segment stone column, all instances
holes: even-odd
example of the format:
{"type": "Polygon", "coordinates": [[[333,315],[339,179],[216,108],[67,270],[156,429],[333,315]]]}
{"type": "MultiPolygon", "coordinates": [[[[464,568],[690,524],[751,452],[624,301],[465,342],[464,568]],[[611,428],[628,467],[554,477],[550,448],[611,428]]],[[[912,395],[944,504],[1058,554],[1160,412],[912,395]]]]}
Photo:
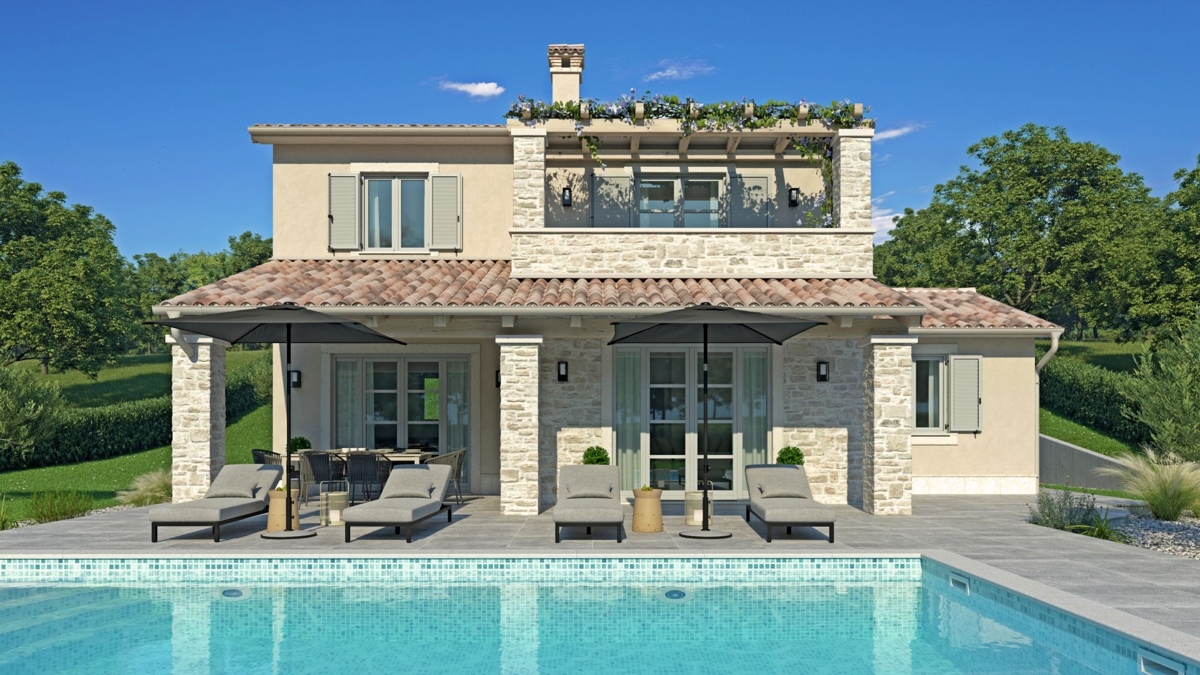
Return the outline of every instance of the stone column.
{"type": "Polygon", "coordinates": [[[546,131],[542,129],[521,127],[510,129],[513,139],[513,229],[540,229],[545,227],[545,200],[546,182],[545,165],[546,131]]]}
{"type": "Polygon", "coordinates": [[[500,479],[501,509],[503,515],[537,515],[539,508],[539,351],[543,340],[541,336],[526,336],[506,335],[495,338],[500,350],[500,479]]]}
{"type": "Polygon", "coordinates": [[[836,227],[863,229],[871,228],[871,139],[874,134],[874,129],[842,129],[837,131],[833,146],[833,165],[832,204],[833,222],[836,227]]]}
{"type": "Polygon", "coordinates": [[[198,335],[181,335],[183,346],[172,336],[167,336],[167,342],[172,345],[172,462],[173,503],[202,498],[216,475],[225,464],[225,429],[226,425],[225,382],[226,342],[198,335]]]}
{"type": "Polygon", "coordinates": [[[864,344],[864,397],[862,471],[862,497],[864,511],[878,515],[912,515],[912,474],[911,425],[913,410],[913,390],[912,347],[917,341],[916,337],[901,335],[882,335],[868,337],[864,344]]]}

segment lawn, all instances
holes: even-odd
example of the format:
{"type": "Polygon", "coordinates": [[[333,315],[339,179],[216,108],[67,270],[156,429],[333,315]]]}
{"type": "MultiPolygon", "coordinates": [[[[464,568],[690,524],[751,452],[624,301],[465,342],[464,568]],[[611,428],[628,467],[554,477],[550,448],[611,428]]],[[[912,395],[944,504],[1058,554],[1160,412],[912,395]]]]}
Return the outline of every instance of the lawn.
{"type": "MultiPolygon", "coordinates": [[[[77,490],[91,493],[97,509],[115,504],[116,491],[128,488],[134,478],[152,470],[170,467],[171,451],[169,445],[132,454],[75,464],[23,470],[0,474],[0,493],[7,496],[7,504],[16,519],[24,519],[32,493],[55,490],[77,490]]],[[[271,405],[266,404],[245,415],[228,426],[226,437],[226,459],[228,463],[251,463],[251,448],[270,448],[272,435],[271,405]]]]}
{"type": "MultiPolygon", "coordinates": [[[[1142,353],[1142,342],[1118,342],[1107,340],[1093,340],[1075,341],[1061,340],[1058,353],[1055,358],[1070,357],[1117,372],[1129,372],[1135,369],[1134,356],[1142,353]]],[[[1040,353],[1049,348],[1050,340],[1038,340],[1037,345],[1040,353]]]]}
{"type": "Polygon", "coordinates": [[[1098,489],[1075,486],[1071,486],[1050,484],[1041,484],[1041,488],[1046,489],[1065,490],[1063,491],[1089,494],[1099,496],[1105,496],[1137,500],[1138,496],[1122,491],[1116,490],[1098,489]]]}
{"type": "Polygon", "coordinates": [[[1132,445],[1072,421],[1044,408],[1040,412],[1040,433],[1093,451],[1104,455],[1113,456],[1137,450],[1132,445]]]}
{"type": "MultiPolygon", "coordinates": [[[[162,396],[170,393],[171,363],[169,354],[152,354],[148,355],[130,355],[118,357],[119,365],[101,370],[95,380],[80,372],[52,373],[46,376],[47,380],[58,384],[68,404],[77,407],[99,407],[122,402],[162,396]]],[[[227,353],[227,370],[236,369],[248,361],[263,354],[262,350],[232,350],[227,353]]],[[[33,370],[38,368],[38,363],[28,361],[13,366],[33,370]]]]}

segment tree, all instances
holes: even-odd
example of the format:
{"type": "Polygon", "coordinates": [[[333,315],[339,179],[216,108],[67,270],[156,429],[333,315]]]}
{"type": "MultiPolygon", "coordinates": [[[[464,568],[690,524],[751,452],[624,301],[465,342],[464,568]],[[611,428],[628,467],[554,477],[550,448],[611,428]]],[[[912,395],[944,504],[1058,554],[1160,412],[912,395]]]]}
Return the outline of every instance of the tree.
{"type": "Polygon", "coordinates": [[[1127,381],[1123,392],[1131,404],[1124,414],[1132,420],[1143,423],[1150,429],[1153,444],[1158,452],[1188,461],[1200,462],[1200,418],[1195,413],[1200,407],[1200,315],[1193,315],[1193,320],[1183,329],[1177,331],[1154,352],[1148,350],[1136,359],[1137,365],[1134,376],[1127,381]]]}
{"type": "Polygon", "coordinates": [[[967,149],[978,167],[963,166],[956,177],[936,187],[930,206],[917,211],[907,210],[896,221],[891,240],[876,247],[876,274],[886,283],[901,286],[972,286],[1013,306],[1079,328],[1119,324],[1133,293],[1134,271],[1150,263],[1152,250],[1145,242],[1161,211],[1138,175],[1120,170],[1118,156],[1095,144],[1071,141],[1064,129],[1030,125],[983,140],[967,149]]]}
{"type": "Polygon", "coordinates": [[[131,268],[113,243],[113,223],[84,205],[67,206],[63,192],[43,192],[40,184],[23,181],[20,168],[13,162],[0,163],[0,367],[26,360],[39,360],[44,373],[51,367],[62,370],[76,369],[92,375],[126,349],[135,314],[130,284],[131,268]]]}

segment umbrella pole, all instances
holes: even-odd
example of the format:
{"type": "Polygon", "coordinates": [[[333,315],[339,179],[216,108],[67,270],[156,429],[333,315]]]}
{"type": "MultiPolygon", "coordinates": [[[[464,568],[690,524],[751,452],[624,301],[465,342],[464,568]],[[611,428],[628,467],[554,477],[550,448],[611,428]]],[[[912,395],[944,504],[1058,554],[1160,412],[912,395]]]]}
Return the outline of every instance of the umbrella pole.
{"type": "Polygon", "coordinates": [[[709,377],[708,354],[708,324],[703,324],[703,365],[702,369],[703,387],[703,408],[701,446],[703,458],[700,476],[702,484],[702,531],[709,532],[709,506],[708,481],[704,479],[708,473],[708,449],[707,445],[708,437],[709,377]]]}
{"type": "Polygon", "coordinates": [[[291,389],[292,389],[290,372],[291,368],[291,332],[292,326],[289,322],[286,326],[285,367],[284,375],[285,383],[285,445],[287,485],[285,487],[285,531],[292,531],[292,513],[293,509],[290,485],[291,485],[291,446],[290,442],[291,436],[291,389]]]}

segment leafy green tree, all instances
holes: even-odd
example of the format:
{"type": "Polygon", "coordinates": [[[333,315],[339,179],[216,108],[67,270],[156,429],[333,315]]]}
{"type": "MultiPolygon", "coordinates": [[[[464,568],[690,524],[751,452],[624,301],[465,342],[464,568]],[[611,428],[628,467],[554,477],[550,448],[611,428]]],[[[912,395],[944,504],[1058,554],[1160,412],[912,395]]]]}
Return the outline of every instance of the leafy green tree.
{"type": "Polygon", "coordinates": [[[1200,409],[1200,315],[1194,315],[1191,323],[1164,342],[1154,352],[1148,350],[1137,358],[1137,366],[1132,378],[1126,381],[1124,394],[1131,403],[1124,413],[1131,419],[1145,424],[1151,431],[1152,444],[1160,454],[1174,456],[1187,461],[1200,462],[1200,417],[1195,412],[1200,409]]]}
{"type": "Polygon", "coordinates": [[[38,360],[44,373],[51,367],[62,370],[75,369],[91,374],[126,350],[135,315],[129,265],[113,243],[113,224],[85,205],[66,206],[66,196],[61,192],[44,193],[40,184],[23,181],[20,168],[13,162],[0,163],[0,367],[26,360],[38,360]]]}
{"type": "Polygon", "coordinates": [[[1151,263],[1152,252],[1145,242],[1161,211],[1138,174],[1121,171],[1118,156],[1092,143],[1071,141],[1064,129],[1027,125],[996,137],[987,137],[967,150],[978,166],[963,166],[956,177],[936,187],[930,206],[898,217],[890,240],[876,248],[876,274],[886,283],[901,286],[971,286],[1010,305],[1079,328],[1118,324],[1130,299],[1136,270],[1151,263]]]}
{"type": "Polygon", "coordinates": [[[261,235],[247,231],[236,237],[230,237],[226,270],[226,275],[232,275],[264,263],[270,259],[273,251],[273,243],[271,238],[264,239],[261,235]]]}
{"type": "Polygon", "coordinates": [[[50,438],[65,407],[58,387],[28,370],[21,368],[0,368],[0,471],[24,467],[36,450],[50,438]]]}

